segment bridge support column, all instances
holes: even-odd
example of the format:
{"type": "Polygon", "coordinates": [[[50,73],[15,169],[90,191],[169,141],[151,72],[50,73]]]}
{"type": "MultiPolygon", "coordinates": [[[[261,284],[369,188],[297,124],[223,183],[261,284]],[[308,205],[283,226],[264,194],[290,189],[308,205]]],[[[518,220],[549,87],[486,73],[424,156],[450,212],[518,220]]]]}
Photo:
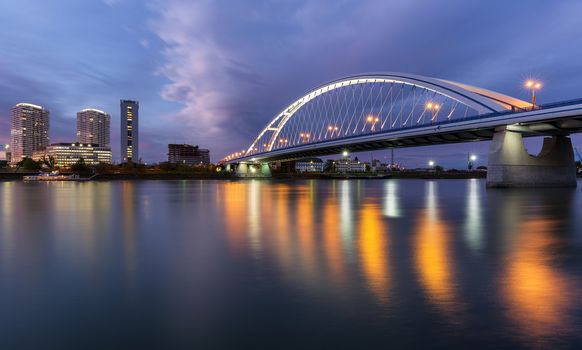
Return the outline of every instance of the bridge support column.
{"type": "Polygon", "coordinates": [[[553,136],[544,138],[543,146],[539,155],[535,156],[529,155],[524,146],[521,134],[504,129],[496,132],[490,145],[487,178],[487,187],[576,187],[577,183],[573,151],[570,138],[565,136],[553,136]]]}
{"type": "Polygon", "coordinates": [[[261,163],[261,165],[260,172],[263,177],[270,177],[272,176],[269,165],[268,163],[261,163]]]}
{"type": "Polygon", "coordinates": [[[238,164],[236,168],[236,175],[240,177],[247,177],[249,173],[248,164],[242,162],[238,164]]]}
{"type": "Polygon", "coordinates": [[[236,168],[236,175],[239,177],[258,178],[267,177],[271,177],[271,172],[268,163],[252,163],[240,162],[236,168]]]}
{"type": "Polygon", "coordinates": [[[232,171],[231,166],[231,164],[227,164],[225,168],[225,171],[229,173],[232,171]]]}

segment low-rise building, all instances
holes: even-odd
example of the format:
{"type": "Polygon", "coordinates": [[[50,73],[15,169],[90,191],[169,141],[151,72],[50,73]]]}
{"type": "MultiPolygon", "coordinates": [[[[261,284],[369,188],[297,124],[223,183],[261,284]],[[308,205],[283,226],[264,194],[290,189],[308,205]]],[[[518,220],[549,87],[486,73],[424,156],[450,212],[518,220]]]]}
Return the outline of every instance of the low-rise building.
{"type": "Polygon", "coordinates": [[[322,160],[318,158],[308,158],[304,159],[298,160],[295,163],[295,170],[298,172],[323,172],[324,168],[324,164],[322,160]]]}
{"type": "Polygon", "coordinates": [[[343,173],[350,172],[365,172],[366,170],[366,164],[356,159],[357,160],[352,160],[349,158],[345,157],[335,162],[335,171],[343,173]]]}
{"type": "Polygon", "coordinates": [[[68,168],[79,161],[82,158],[86,164],[90,166],[102,163],[110,164],[112,161],[112,154],[110,148],[92,144],[72,143],[57,143],[47,146],[44,150],[35,151],[32,158],[36,161],[41,161],[45,158],[54,157],[56,167],[68,168]]]}
{"type": "Polygon", "coordinates": [[[195,146],[187,144],[168,144],[168,162],[173,163],[180,163],[190,165],[210,165],[209,149],[202,149],[197,145],[195,146]]]}

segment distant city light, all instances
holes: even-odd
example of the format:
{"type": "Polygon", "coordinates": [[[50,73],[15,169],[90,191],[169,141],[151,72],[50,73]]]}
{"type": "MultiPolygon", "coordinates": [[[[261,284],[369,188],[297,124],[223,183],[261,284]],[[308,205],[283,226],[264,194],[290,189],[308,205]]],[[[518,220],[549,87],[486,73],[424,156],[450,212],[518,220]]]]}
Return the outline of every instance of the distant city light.
{"type": "Polygon", "coordinates": [[[435,162],[431,160],[431,161],[428,162],[429,167],[433,167],[435,164],[435,162]]]}
{"type": "Polygon", "coordinates": [[[471,161],[473,161],[477,160],[477,156],[475,155],[471,155],[470,158],[471,161]]]}

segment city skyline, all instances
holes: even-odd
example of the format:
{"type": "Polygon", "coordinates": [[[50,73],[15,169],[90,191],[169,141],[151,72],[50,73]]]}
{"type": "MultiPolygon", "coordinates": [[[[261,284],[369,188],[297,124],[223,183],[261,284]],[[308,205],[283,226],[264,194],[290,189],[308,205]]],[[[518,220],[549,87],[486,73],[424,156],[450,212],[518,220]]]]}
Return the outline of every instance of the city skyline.
{"type": "MultiPolygon", "coordinates": [[[[6,5],[0,17],[6,28],[0,35],[0,44],[7,53],[0,61],[0,85],[7,93],[0,97],[0,143],[9,143],[10,106],[25,101],[41,105],[51,111],[51,142],[70,141],[75,129],[75,113],[85,105],[112,112],[120,98],[128,97],[140,101],[142,109],[140,134],[143,160],[152,162],[164,160],[168,142],[199,144],[212,150],[214,162],[235,149],[244,149],[253,135],[285,105],[312,88],[339,77],[368,72],[406,71],[479,86],[527,100],[528,92],[522,85],[529,76],[540,79],[544,85],[538,96],[539,104],[576,97],[582,85],[569,71],[575,69],[580,48],[576,14],[582,5],[571,0],[557,4],[516,2],[506,5],[503,14],[488,4],[468,4],[458,1],[445,8],[430,2],[400,3],[371,2],[361,6],[349,1],[331,5],[306,2],[273,4],[269,2],[256,2],[254,6],[208,2],[192,3],[178,0],[141,2],[125,0],[93,1],[81,9],[72,0],[50,5],[37,1],[25,1],[16,5],[6,5]],[[480,12],[479,24],[468,21],[466,14],[480,12]],[[400,18],[414,19],[417,24],[409,28],[400,18]],[[24,14],[31,19],[26,25],[16,22],[24,14]],[[125,15],[130,10],[135,19],[127,23],[125,15]],[[512,33],[510,42],[505,42],[505,33],[512,33]],[[510,21],[511,13],[522,14],[510,21]],[[98,24],[104,21],[110,24],[105,28],[98,24]],[[439,27],[438,35],[429,29],[439,27]]],[[[459,152],[453,145],[435,148],[397,151],[398,160],[411,167],[426,164],[426,152],[438,154],[438,162],[446,166],[463,166],[466,152],[459,152]]],[[[485,159],[487,143],[470,144],[470,150],[485,159]]],[[[112,128],[111,149],[119,149],[119,130],[112,128]]],[[[580,136],[573,136],[574,146],[582,143],[580,136]]],[[[533,152],[539,143],[529,142],[533,152]]],[[[380,159],[387,152],[377,152],[380,159]]],[[[113,113],[113,124],[119,116],[113,113]]]]}

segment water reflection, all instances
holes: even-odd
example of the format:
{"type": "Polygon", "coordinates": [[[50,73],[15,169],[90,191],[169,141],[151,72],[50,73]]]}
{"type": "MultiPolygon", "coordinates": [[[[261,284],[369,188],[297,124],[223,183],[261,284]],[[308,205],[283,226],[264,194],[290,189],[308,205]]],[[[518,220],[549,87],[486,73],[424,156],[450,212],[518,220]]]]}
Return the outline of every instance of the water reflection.
{"type": "Polygon", "coordinates": [[[261,198],[261,181],[254,180],[249,183],[248,212],[248,234],[251,247],[256,257],[261,252],[261,226],[262,228],[261,220],[262,216],[270,217],[270,207],[268,201],[264,200],[266,198],[261,198]]]}
{"type": "Polygon", "coordinates": [[[470,179],[468,182],[468,187],[466,197],[465,231],[465,236],[468,243],[469,247],[475,250],[479,250],[482,249],[483,241],[483,234],[482,230],[483,226],[482,217],[482,200],[480,191],[482,183],[477,179],[470,179]]]}
{"type": "Polygon", "coordinates": [[[447,317],[453,321],[458,321],[460,307],[456,290],[457,285],[454,279],[455,267],[451,258],[450,229],[446,221],[441,218],[437,200],[437,181],[427,181],[425,192],[425,207],[418,216],[414,247],[416,264],[419,280],[430,302],[447,317]]]}
{"type": "Polygon", "coordinates": [[[390,218],[397,218],[401,216],[399,201],[400,199],[398,193],[398,184],[396,180],[387,180],[384,187],[385,188],[384,211],[384,215],[390,218]]]}
{"type": "Polygon", "coordinates": [[[323,221],[322,225],[323,235],[323,248],[330,277],[335,285],[344,285],[346,278],[344,250],[340,233],[340,211],[338,207],[337,195],[335,191],[331,191],[328,199],[325,203],[323,211],[323,221]]]}
{"type": "Polygon", "coordinates": [[[388,233],[383,222],[381,213],[377,205],[372,203],[365,203],[360,210],[359,223],[359,254],[363,271],[369,288],[376,297],[380,303],[386,303],[389,297],[390,275],[388,260],[388,233]]]}
{"type": "Polygon", "coordinates": [[[566,226],[567,222],[562,220],[569,215],[572,191],[551,190],[553,191],[541,190],[536,193],[517,191],[510,193],[512,200],[506,202],[503,209],[513,213],[518,224],[510,234],[512,239],[501,279],[502,299],[508,309],[507,315],[518,331],[519,336],[538,346],[548,341],[547,345],[557,345],[546,337],[554,335],[563,335],[576,330],[571,327],[571,312],[579,290],[578,285],[579,280],[560,269],[561,259],[560,251],[564,249],[566,226]],[[536,216],[530,218],[531,212],[536,216]],[[531,203],[538,203],[534,207],[531,203]]]}
{"type": "Polygon", "coordinates": [[[341,213],[340,217],[341,225],[341,232],[342,238],[346,252],[349,256],[350,260],[353,256],[353,246],[354,220],[354,211],[352,208],[352,200],[353,196],[352,191],[352,181],[341,181],[341,196],[340,207],[341,213]]]}
{"type": "Polygon", "coordinates": [[[315,236],[317,225],[319,218],[315,218],[314,205],[311,186],[301,186],[298,194],[298,198],[296,204],[296,213],[295,222],[297,223],[296,234],[298,239],[300,262],[305,278],[306,277],[305,281],[314,284],[317,280],[319,267],[317,263],[317,254],[315,236]]]}
{"type": "Polygon", "coordinates": [[[0,183],[0,327],[3,341],[17,348],[23,338],[12,334],[35,334],[43,338],[30,349],[58,343],[62,334],[82,334],[88,329],[99,329],[104,346],[114,344],[120,332],[135,334],[148,343],[175,345],[167,339],[184,341],[184,349],[211,343],[223,348],[276,348],[282,341],[316,334],[327,347],[338,348],[429,347],[464,348],[575,347],[581,343],[582,303],[579,298],[582,275],[582,222],[579,218],[582,191],[486,191],[483,181],[271,181],[146,181],[44,184],[0,183]],[[90,326],[79,322],[79,315],[92,315],[90,326]],[[110,332],[112,320],[124,320],[110,332]]]}
{"type": "Polygon", "coordinates": [[[233,250],[239,253],[243,253],[247,242],[246,238],[247,224],[247,220],[248,188],[246,183],[233,181],[234,182],[226,182],[223,187],[223,190],[218,197],[223,204],[222,211],[224,211],[223,217],[226,228],[226,233],[228,237],[228,242],[233,250]]]}

